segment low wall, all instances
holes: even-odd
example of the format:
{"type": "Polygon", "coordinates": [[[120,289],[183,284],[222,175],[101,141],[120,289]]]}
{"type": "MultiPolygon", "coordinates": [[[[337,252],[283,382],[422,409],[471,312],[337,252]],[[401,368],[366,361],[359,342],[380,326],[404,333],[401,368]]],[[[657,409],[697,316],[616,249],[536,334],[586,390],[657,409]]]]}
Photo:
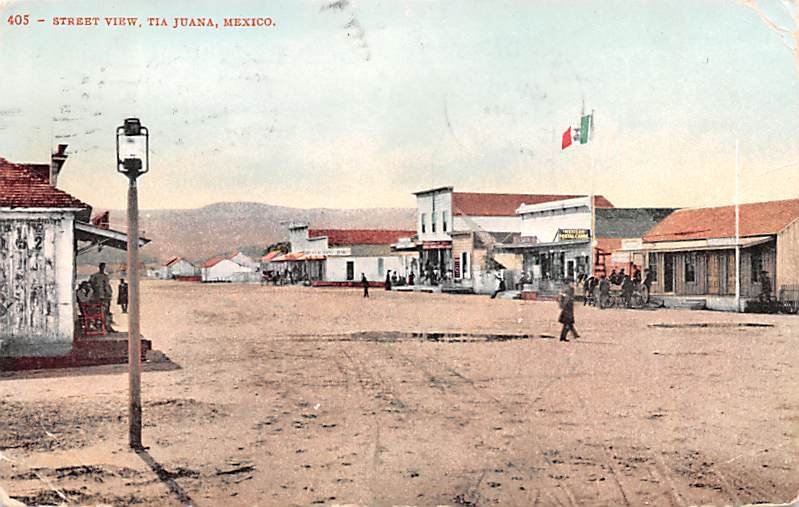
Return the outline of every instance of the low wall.
{"type": "MultiPolygon", "coordinates": [[[[687,296],[667,296],[653,295],[653,298],[661,299],[667,308],[684,308],[688,306],[693,302],[704,302],[705,308],[709,310],[734,312],[736,311],[735,300],[735,296],[719,296],[709,295],[687,296]]],[[[741,298],[741,308],[746,308],[746,303],[752,298],[741,298]]]]}

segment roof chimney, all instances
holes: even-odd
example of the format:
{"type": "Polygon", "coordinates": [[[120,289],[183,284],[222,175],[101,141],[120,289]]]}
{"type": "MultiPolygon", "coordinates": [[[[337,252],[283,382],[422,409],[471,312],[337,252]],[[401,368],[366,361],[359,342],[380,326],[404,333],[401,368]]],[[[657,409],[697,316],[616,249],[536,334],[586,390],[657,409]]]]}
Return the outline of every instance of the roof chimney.
{"type": "Polygon", "coordinates": [[[49,182],[51,186],[56,187],[58,176],[68,156],[66,153],[67,144],[59,144],[57,150],[51,154],[50,175],[49,182]]]}

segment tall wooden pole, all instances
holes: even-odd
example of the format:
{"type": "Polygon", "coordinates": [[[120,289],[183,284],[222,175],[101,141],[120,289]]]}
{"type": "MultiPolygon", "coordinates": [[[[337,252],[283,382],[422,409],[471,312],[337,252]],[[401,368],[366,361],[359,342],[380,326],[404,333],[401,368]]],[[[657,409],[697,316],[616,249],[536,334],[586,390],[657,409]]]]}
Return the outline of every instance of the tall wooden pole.
{"type": "Polygon", "coordinates": [[[139,283],[139,243],[137,180],[138,172],[133,170],[128,176],[129,180],[127,217],[128,221],[127,248],[128,254],[129,300],[128,353],[129,375],[129,444],[131,448],[138,449],[142,448],[141,432],[142,424],[141,383],[141,349],[140,326],[139,283]]]}
{"type": "Polygon", "coordinates": [[[735,300],[736,312],[741,312],[741,259],[740,236],[740,179],[739,156],[739,143],[736,139],[735,152],[735,300]]]}

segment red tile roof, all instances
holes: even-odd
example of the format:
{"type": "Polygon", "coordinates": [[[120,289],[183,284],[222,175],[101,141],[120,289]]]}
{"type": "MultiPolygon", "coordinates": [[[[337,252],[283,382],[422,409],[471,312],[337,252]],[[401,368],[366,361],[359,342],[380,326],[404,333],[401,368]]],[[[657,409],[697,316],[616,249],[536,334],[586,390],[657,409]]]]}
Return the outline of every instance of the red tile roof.
{"type": "Polygon", "coordinates": [[[87,209],[91,207],[67,193],[54,187],[49,184],[49,164],[16,164],[0,158],[0,207],[19,208],[60,208],[87,209]]]}
{"type": "MultiPolygon", "coordinates": [[[[518,208],[523,204],[536,204],[585,196],[577,195],[528,194],[479,193],[461,192],[452,192],[452,199],[453,214],[457,216],[515,216],[518,208]]],[[[597,207],[614,207],[604,196],[595,196],[594,200],[597,207]]]]}
{"type": "MultiPolygon", "coordinates": [[[[688,208],[675,211],[645,234],[643,240],[650,242],[718,238],[730,238],[735,236],[735,206],[729,206],[702,208],[688,208]]],[[[744,204],[740,205],[740,237],[776,234],[793,221],[799,218],[799,199],[744,204]]]]}
{"type": "Polygon", "coordinates": [[[276,258],[278,256],[282,254],[282,252],[278,250],[276,251],[272,251],[268,253],[261,258],[261,261],[265,262],[269,262],[276,258]]]}
{"type": "Polygon", "coordinates": [[[417,231],[403,230],[382,230],[360,229],[309,229],[309,238],[328,236],[328,247],[356,245],[389,245],[397,242],[400,238],[413,236],[417,231]]]}

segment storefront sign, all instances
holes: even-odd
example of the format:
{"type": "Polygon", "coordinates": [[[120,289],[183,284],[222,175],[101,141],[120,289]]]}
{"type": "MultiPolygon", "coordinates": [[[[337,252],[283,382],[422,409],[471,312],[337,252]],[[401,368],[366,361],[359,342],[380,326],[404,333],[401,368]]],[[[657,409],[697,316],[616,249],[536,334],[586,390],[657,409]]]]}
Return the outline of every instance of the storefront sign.
{"type": "Polygon", "coordinates": [[[306,256],[351,256],[351,248],[331,248],[329,249],[321,249],[305,250],[304,252],[306,256]]]}
{"type": "Polygon", "coordinates": [[[423,242],[423,249],[427,250],[434,249],[451,249],[451,243],[447,241],[433,241],[429,242],[423,242]]]}
{"type": "Polygon", "coordinates": [[[559,241],[578,240],[586,240],[590,239],[590,231],[587,229],[559,229],[558,234],[559,241]]]}

